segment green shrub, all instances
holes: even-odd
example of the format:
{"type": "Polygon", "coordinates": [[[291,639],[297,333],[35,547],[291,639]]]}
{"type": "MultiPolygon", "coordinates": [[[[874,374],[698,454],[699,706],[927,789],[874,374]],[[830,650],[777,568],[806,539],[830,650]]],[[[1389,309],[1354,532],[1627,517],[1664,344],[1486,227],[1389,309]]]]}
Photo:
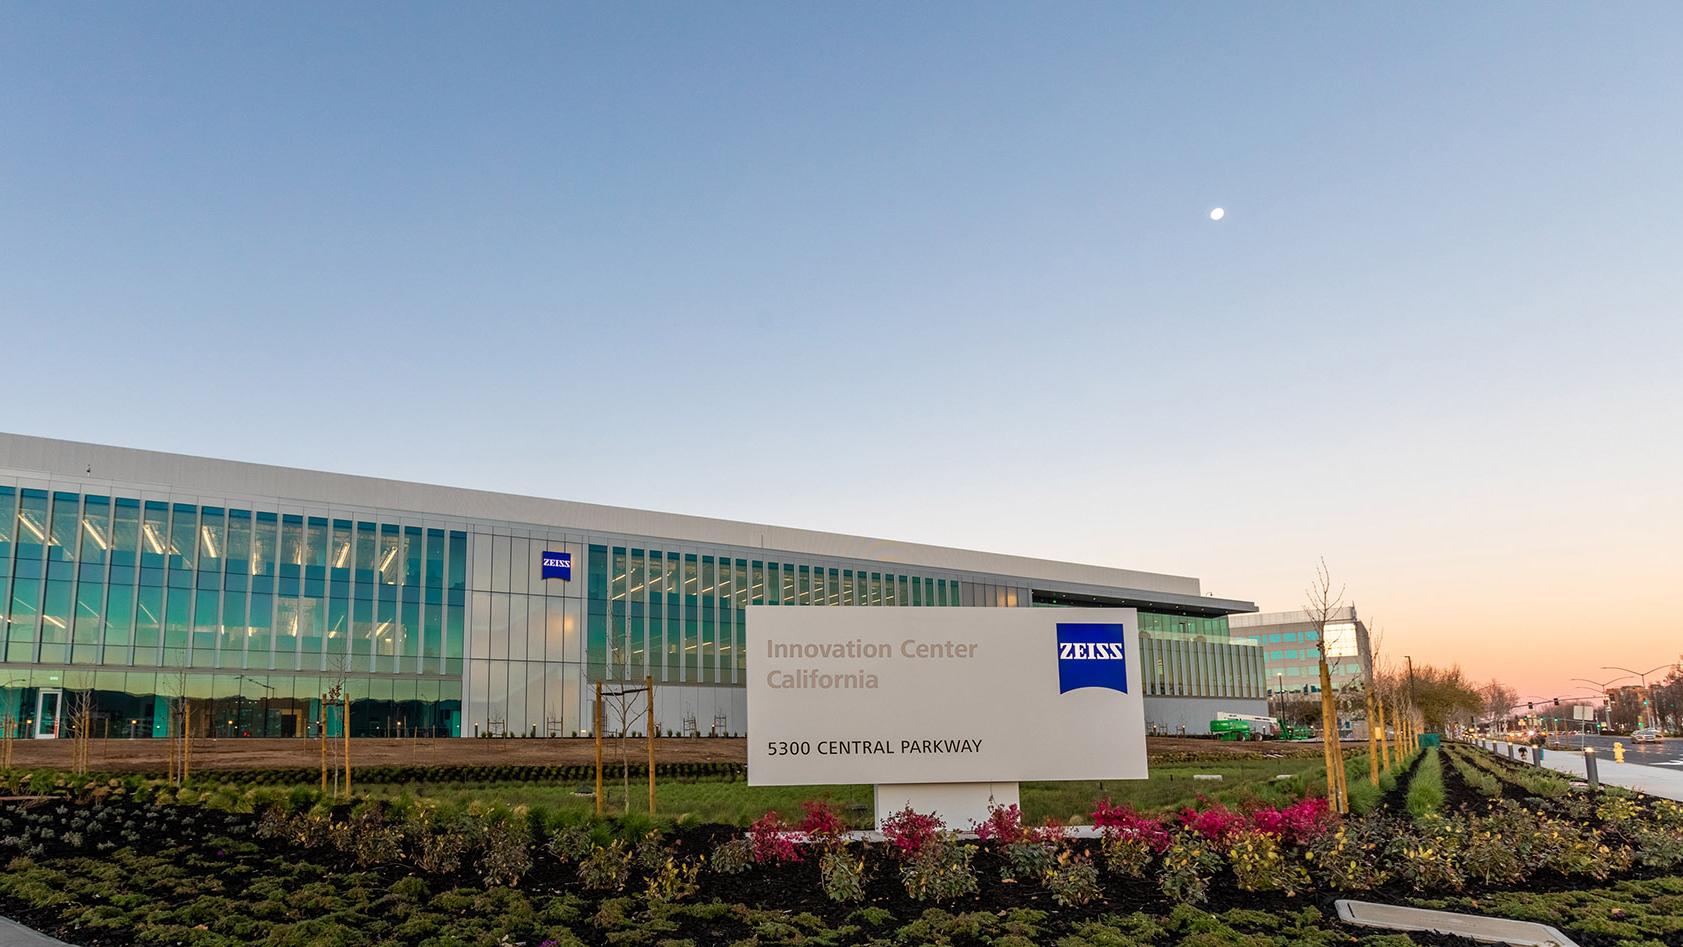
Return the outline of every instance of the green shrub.
{"type": "Polygon", "coordinates": [[[752,842],[747,837],[735,837],[716,847],[711,858],[712,869],[721,874],[733,875],[747,871],[754,863],[752,842]]]}
{"type": "Polygon", "coordinates": [[[918,900],[946,900],[976,893],[979,882],[971,865],[975,850],[972,846],[959,844],[951,832],[939,834],[924,843],[904,861],[901,870],[902,880],[908,895],[918,900]]]}
{"type": "Polygon", "coordinates": [[[1057,846],[1038,841],[1025,839],[1005,845],[1002,852],[1001,876],[1026,881],[1042,879],[1058,863],[1059,853],[1057,846]]]}
{"type": "Polygon", "coordinates": [[[1390,878],[1386,857],[1387,844],[1398,830],[1397,823],[1380,812],[1342,820],[1333,831],[1322,834],[1313,840],[1305,857],[1320,882],[1333,890],[1357,892],[1374,890],[1384,885],[1390,878]]]}
{"type": "Polygon", "coordinates": [[[1392,841],[1387,851],[1398,877],[1417,891],[1427,892],[1458,891],[1465,885],[1460,858],[1466,834],[1465,826],[1459,819],[1434,813],[1427,813],[1416,818],[1414,825],[1406,829],[1392,841]]]}
{"type": "Polygon", "coordinates": [[[1175,831],[1168,848],[1164,853],[1158,881],[1161,892],[1170,899],[1191,904],[1201,904],[1207,897],[1210,880],[1221,867],[1221,860],[1211,841],[1200,834],[1184,829],[1175,831]]]}
{"type": "Polygon", "coordinates": [[[661,864],[648,872],[646,891],[647,898],[652,902],[670,903],[692,896],[699,890],[698,877],[701,865],[694,862],[679,862],[674,858],[666,857],[661,864]]]}
{"type": "Polygon", "coordinates": [[[1156,851],[1150,839],[1136,834],[1112,833],[1104,834],[1100,842],[1100,852],[1107,870],[1122,877],[1143,878],[1155,859],[1156,851]]]}
{"type": "Polygon", "coordinates": [[[523,817],[509,817],[486,826],[483,838],[484,849],[480,863],[481,874],[488,885],[515,885],[532,867],[529,827],[523,817]]]}
{"type": "Polygon", "coordinates": [[[546,849],[562,863],[574,863],[588,857],[596,843],[589,825],[576,823],[562,827],[551,837],[546,844],[546,849]]]}
{"type": "Polygon", "coordinates": [[[579,863],[578,874],[581,885],[588,890],[622,892],[628,879],[631,853],[620,839],[615,839],[607,846],[595,846],[589,856],[579,863]]]}
{"type": "Polygon", "coordinates": [[[1292,860],[1282,846],[1277,836],[1252,829],[1248,829],[1234,834],[1228,842],[1228,860],[1239,889],[1249,891],[1282,891],[1290,896],[1307,887],[1309,879],[1303,866],[1292,860]]]}
{"type": "Polygon", "coordinates": [[[863,857],[855,858],[845,845],[827,847],[818,860],[823,891],[830,900],[841,903],[863,901],[865,894],[865,861],[863,857]]]}
{"type": "Polygon", "coordinates": [[[1065,907],[1085,905],[1099,899],[1102,895],[1098,870],[1089,857],[1066,850],[1057,854],[1054,863],[1044,871],[1045,884],[1056,902],[1065,907]]]}

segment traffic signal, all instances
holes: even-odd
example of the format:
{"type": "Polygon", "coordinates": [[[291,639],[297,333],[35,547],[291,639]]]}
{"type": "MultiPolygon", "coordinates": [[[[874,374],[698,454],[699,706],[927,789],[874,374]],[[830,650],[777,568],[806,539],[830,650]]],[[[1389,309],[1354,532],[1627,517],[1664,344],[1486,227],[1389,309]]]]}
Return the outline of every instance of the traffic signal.
{"type": "Polygon", "coordinates": [[[1528,710],[1534,710],[1535,706],[1534,702],[1528,702],[1527,705],[1528,710]]]}
{"type": "Polygon", "coordinates": [[[1557,707],[1560,706],[1560,699],[1556,697],[1553,701],[1553,705],[1557,707]]]}

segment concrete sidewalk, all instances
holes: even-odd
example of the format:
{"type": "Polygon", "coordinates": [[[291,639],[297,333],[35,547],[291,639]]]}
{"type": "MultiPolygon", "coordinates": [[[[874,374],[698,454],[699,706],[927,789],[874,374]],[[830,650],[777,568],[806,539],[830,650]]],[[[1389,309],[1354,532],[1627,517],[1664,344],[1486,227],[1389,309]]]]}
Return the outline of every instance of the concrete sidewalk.
{"type": "MultiPolygon", "coordinates": [[[[1599,781],[1604,784],[1618,786],[1673,800],[1683,801],[1683,771],[1632,763],[1616,763],[1607,755],[1597,754],[1599,781]]],[[[1586,778],[1585,758],[1580,752],[1549,749],[1544,752],[1543,767],[1580,779],[1586,778]]],[[[1501,756],[1520,760],[1512,754],[1514,748],[1504,741],[1479,740],[1477,745],[1501,756]]],[[[1533,756],[1536,748],[1519,746],[1526,751],[1527,763],[1533,756]]]]}
{"type": "Polygon", "coordinates": [[[64,942],[39,933],[0,916],[0,947],[71,947],[64,942]]]}

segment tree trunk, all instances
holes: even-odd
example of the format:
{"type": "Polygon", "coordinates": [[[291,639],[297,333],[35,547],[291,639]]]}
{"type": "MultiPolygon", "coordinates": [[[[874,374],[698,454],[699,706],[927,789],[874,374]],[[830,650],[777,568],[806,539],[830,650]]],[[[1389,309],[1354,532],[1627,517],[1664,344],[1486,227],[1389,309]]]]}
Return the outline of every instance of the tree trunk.
{"type": "Polygon", "coordinates": [[[1366,719],[1368,732],[1368,742],[1369,776],[1371,785],[1378,787],[1380,781],[1380,763],[1378,755],[1378,743],[1375,731],[1376,717],[1376,702],[1372,691],[1369,687],[1365,692],[1366,719]]]}
{"type": "Polygon", "coordinates": [[[1389,738],[1386,731],[1387,726],[1386,717],[1386,701],[1383,695],[1378,695],[1374,701],[1378,708],[1379,736],[1385,770],[1390,770],[1394,765],[1392,758],[1392,742],[1389,738]]]}
{"type": "Polygon", "coordinates": [[[1347,813],[1347,801],[1343,791],[1343,763],[1339,735],[1336,701],[1331,688],[1330,672],[1326,660],[1323,648],[1319,663],[1323,736],[1327,769],[1327,784],[1329,804],[1334,812],[1347,813]]]}

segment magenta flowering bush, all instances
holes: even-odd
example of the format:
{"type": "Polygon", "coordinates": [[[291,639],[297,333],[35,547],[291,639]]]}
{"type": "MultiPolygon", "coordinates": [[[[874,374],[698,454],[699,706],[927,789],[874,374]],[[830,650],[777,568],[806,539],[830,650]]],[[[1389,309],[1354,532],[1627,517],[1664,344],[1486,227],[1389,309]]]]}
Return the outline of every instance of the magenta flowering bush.
{"type": "Polygon", "coordinates": [[[1021,821],[1021,813],[1017,803],[1006,806],[989,805],[987,820],[974,825],[974,831],[979,841],[1008,845],[1023,839],[1025,833],[1021,821]]]}
{"type": "Polygon", "coordinates": [[[919,813],[908,806],[881,821],[881,832],[899,857],[910,857],[916,855],[946,827],[944,821],[934,814],[919,813]]]}
{"type": "Polygon", "coordinates": [[[845,823],[838,813],[823,799],[803,802],[804,815],[799,830],[816,842],[829,843],[839,840],[847,831],[845,823]]]}
{"type": "Polygon", "coordinates": [[[794,863],[801,861],[801,849],[792,836],[793,829],[783,821],[776,811],[770,811],[750,825],[749,836],[753,862],[761,864],[794,863]]]}
{"type": "Polygon", "coordinates": [[[1179,815],[1179,821],[1182,826],[1206,839],[1217,842],[1222,842],[1250,826],[1250,820],[1244,815],[1217,804],[1201,810],[1186,808],[1179,815]]]}
{"type": "Polygon", "coordinates": [[[1141,814],[1126,805],[1113,805],[1105,799],[1091,814],[1092,823],[1110,837],[1142,843],[1153,851],[1160,853],[1168,848],[1171,839],[1167,827],[1157,818],[1141,814]]]}

